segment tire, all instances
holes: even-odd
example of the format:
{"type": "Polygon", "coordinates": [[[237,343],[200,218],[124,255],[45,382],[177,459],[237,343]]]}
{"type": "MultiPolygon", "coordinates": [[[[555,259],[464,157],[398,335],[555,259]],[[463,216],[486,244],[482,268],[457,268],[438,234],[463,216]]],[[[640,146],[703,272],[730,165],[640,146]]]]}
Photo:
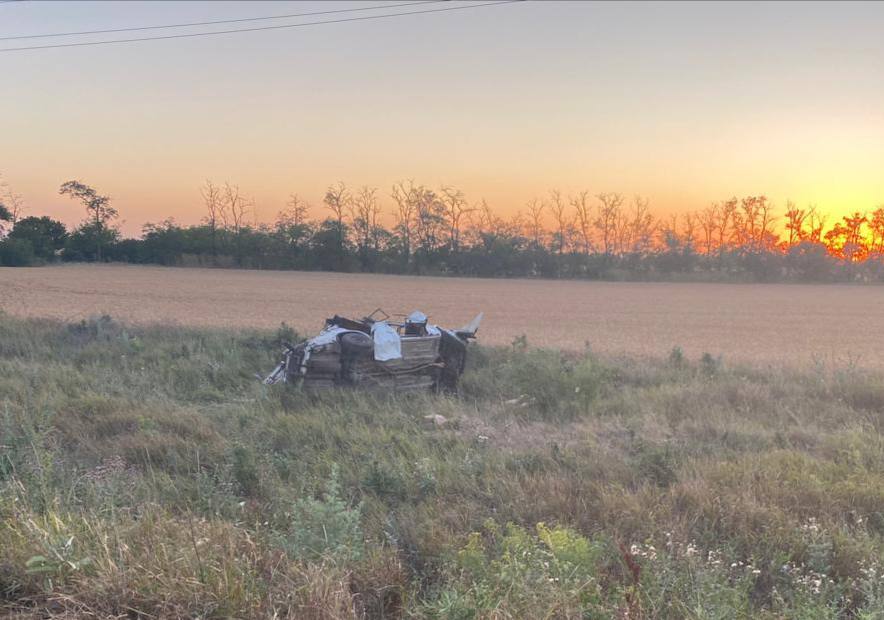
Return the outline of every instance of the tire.
{"type": "Polygon", "coordinates": [[[361,332],[348,332],[339,336],[340,352],[340,363],[339,380],[343,385],[356,386],[361,382],[360,374],[358,370],[360,366],[359,361],[372,357],[373,349],[373,341],[371,337],[361,332]]]}
{"type": "Polygon", "coordinates": [[[373,341],[371,337],[366,334],[358,332],[348,332],[343,334],[339,338],[342,358],[349,359],[356,359],[369,356],[373,351],[373,341]]]}

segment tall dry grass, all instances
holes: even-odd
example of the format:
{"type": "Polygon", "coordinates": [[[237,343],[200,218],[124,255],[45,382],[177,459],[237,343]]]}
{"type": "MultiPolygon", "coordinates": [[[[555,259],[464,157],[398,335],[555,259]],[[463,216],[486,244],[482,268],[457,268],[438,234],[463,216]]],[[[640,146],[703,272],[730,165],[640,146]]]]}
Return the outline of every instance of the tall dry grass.
{"type": "Polygon", "coordinates": [[[742,366],[680,352],[658,359],[557,352],[524,346],[475,349],[458,395],[376,396],[345,391],[316,398],[282,386],[263,387],[252,375],[274,363],[278,336],[272,332],[129,326],[105,317],[74,324],[0,317],[0,610],[28,617],[601,618],[876,618],[884,614],[884,441],[884,380],[849,365],[803,372],[742,366]]]}

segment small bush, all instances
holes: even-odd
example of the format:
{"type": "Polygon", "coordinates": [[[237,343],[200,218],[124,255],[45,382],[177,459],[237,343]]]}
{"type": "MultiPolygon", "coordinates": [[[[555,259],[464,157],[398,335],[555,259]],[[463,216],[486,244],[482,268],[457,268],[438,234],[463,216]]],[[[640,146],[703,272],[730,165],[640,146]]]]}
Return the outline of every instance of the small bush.
{"type": "Polygon", "coordinates": [[[686,359],[683,351],[680,346],[674,346],[670,352],[668,359],[670,365],[676,368],[683,368],[686,364],[686,359]]]}
{"type": "Polygon", "coordinates": [[[659,487],[666,488],[677,482],[677,472],[676,453],[668,444],[662,445],[656,445],[640,442],[635,449],[632,459],[634,467],[641,478],[648,480],[659,487]]]}
{"type": "Polygon", "coordinates": [[[68,330],[71,334],[77,337],[82,344],[88,341],[102,341],[106,342],[118,337],[122,334],[123,328],[110,316],[106,314],[98,316],[94,316],[69,325],[68,330]]]}
{"type": "Polygon", "coordinates": [[[722,366],[722,358],[720,355],[716,357],[706,351],[701,355],[700,366],[703,373],[708,376],[714,376],[719,372],[722,366]]]}
{"type": "Polygon", "coordinates": [[[408,494],[406,481],[398,470],[385,463],[373,460],[370,465],[362,480],[362,484],[366,489],[379,496],[391,500],[400,501],[406,498],[408,494]]]}
{"type": "Polygon", "coordinates": [[[334,466],[326,485],[322,499],[309,498],[296,501],[292,507],[290,531],[281,544],[291,556],[297,559],[310,559],[329,558],[340,561],[351,561],[361,558],[363,551],[363,538],[360,523],[362,504],[351,508],[342,496],[339,480],[338,467],[334,466]]]}
{"type": "Polygon", "coordinates": [[[242,493],[247,496],[252,497],[260,495],[260,476],[254,452],[250,447],[242,446],[237,446],[233,452],[233,476],[239,486],[242,493]]]}

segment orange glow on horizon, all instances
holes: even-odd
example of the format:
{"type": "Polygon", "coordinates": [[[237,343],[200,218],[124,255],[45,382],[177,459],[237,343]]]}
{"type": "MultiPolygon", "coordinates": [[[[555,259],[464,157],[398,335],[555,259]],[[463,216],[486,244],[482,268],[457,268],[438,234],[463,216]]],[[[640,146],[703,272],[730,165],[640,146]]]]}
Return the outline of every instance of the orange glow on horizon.
{"type": "MultiPolygon", "coordinates": [[[[79,206],[57,195],[60,184],[75,178],[112,197],[125,235],[139,235],[144,224],[173,217],[182,224],[197,224],[205,214],[198,189],[206,179],[237,184],[255,202],[253,221],[271,223],[293,192],[310,202],[314,219],[325,215],[320,202],[327,185],[342,180],[352,187],[378,186],[387,225],[392,220],[389,187],[406,178],[435,189],[448,184],[462,189],[473,204],[485,200],[502,217],[511,218],[533,198],[544,199],[553,187],[568,196],[585,190],[647,196],[658,218],[704,210],[713,201],[765,193],[782,213],[788,200],[829,213],[829,225],[856,211],[870,212],[884,201],[884,126],[882,81],[868,78],[880,73],[884,52],[879,26],[884,8],[875,4],[709,4],[529,2],[411,22],[378,22],[229,39],[225,37],[0,55],[0,67],[12,96],[0,98],[0,173],[25,200],[28,214],[46,214],[72,226],[84,218],[79,206]]],[[[251,3],[78,3],[5,5],[0,35],[83,29],[100,23],[109,27],[205,19],[212,11],[233,19],[260,13],[251,3]]]]}

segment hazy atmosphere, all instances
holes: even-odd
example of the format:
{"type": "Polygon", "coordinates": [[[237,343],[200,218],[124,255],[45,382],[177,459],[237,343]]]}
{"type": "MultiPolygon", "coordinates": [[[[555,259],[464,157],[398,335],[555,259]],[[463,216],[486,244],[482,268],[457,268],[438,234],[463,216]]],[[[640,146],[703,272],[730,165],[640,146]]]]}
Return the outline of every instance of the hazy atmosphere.
{"type": "MultiPolygon", "coordinates": [[[[585,189],[646,195],[657,212],[691,210],[733,195],[765,194],[776,203],[814,204],[835,216],[875,207],[884,197],[884,79],[884,40],[880,35],[884,6],[879,3],[633,3],[525,2],[383,19],[185,39],[0,53],[4,95],[0,98],[0,170],[33,210],[75,224],[81,214],[56,195],[56,187],[70,178],[82,178],[112,196],[122,215],[123,233],[138,234],[143,223],[171,217],[194,224],[202,217],[199,189],[205,179],[236,182],[256,201],[255,218],[268,222],[294,191],[317,206],[327,185],[338,180],[386,188],[409,177],[427,185],[451,184],[507,215],[554,186],[567,193],[585,189]]],[[[299,13],[395,3],[16,2],[0,5],[0,37],[299,13]]],[[[2,40],[2,48],[102,39],[96,36],[2,40]]],[[[290,23],[334,19],[326,15],[286,20],[290,23]]],[[[177,30],[183,32],[228,29],[229,25],[177,30]]],[[[139,32],[102,36],[129,39],[139,32]]]]}

